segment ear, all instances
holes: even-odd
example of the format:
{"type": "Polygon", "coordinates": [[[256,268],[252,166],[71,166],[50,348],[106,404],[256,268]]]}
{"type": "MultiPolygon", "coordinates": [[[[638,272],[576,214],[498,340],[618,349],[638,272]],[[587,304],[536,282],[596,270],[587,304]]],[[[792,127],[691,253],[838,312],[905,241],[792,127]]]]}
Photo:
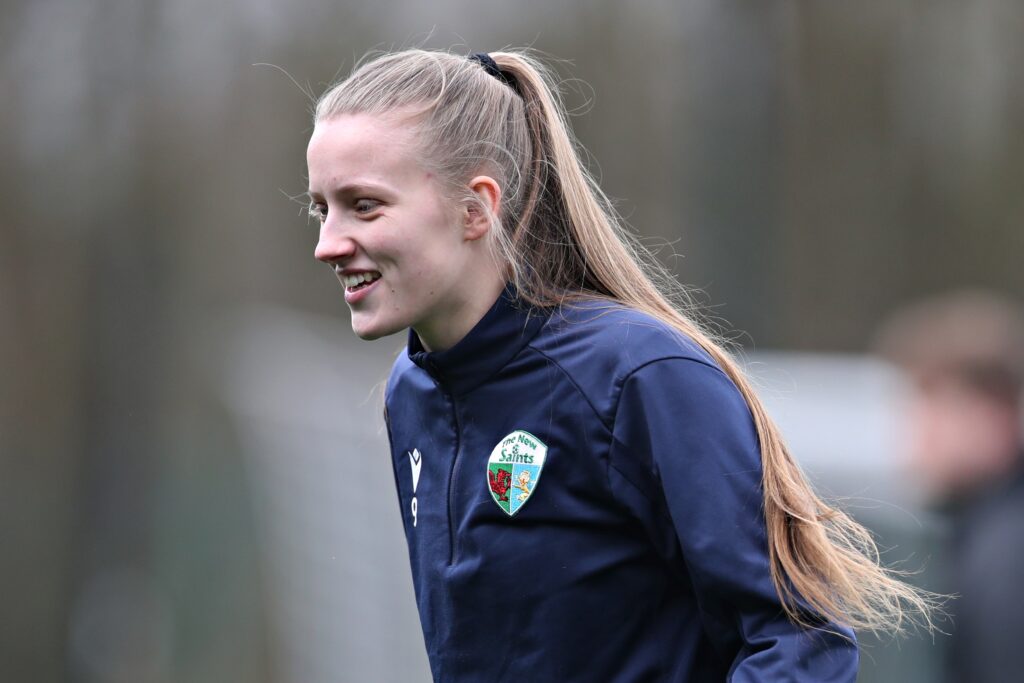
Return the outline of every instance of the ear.
{"type": "Polygon", "coordinates": [[[469,183],[469,188],[477,199],[466,204],[465,212],[464,238],[471,241],[480,239],[485,236],[492,226],[488,213],[482,210],[480,205],[486,206],[494,217],[498,215],[501,203],[501,189],[497,182],[490,176],[482,175],[473,178],[469,183]]]}

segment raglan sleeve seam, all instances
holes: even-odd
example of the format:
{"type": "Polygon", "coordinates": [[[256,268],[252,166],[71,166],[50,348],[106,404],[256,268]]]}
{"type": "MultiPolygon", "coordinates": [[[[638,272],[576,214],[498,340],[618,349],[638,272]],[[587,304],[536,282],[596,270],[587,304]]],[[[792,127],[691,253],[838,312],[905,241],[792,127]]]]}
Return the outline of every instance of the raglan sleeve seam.
{"type": "MultiPolygon", "coordinates": [[[[652,479],[648,488],[642,481],[637,481],[637,474],[629,469],[617,466],[615,462],[615,454],[619,443],[616,438],[616,428],[618,424],[622,398],[626,384],[643,370],[654,364],[672,360],[683,360],[710,368],[720,373],[725,374],[718,366],[700,359],[689,356],[674,354],[648,360],[634,367],[624,374],[615,384],[615,396],[611,424],[607,425],[610,437],[609,453],[606,464],[609,469],[613,469],[626,481],[652,503],[657,503],[661,498],[657,489],[657,483],[654,479],[654,473],[650,472],[652,479]]],[[[615,497],[615,492],[610,481],[610,470],[606,473],[609,489],[615,497]]]]}
{"type": "Polygon", "coordinates": [[[591,410],[606,431],[611,435],[613,425],[609,423],[607,416],[602,415],[591,399],[568,370],[552,356],[535,346],[531,346],[530,348],[553,364],[564,375],[591,410]]]}

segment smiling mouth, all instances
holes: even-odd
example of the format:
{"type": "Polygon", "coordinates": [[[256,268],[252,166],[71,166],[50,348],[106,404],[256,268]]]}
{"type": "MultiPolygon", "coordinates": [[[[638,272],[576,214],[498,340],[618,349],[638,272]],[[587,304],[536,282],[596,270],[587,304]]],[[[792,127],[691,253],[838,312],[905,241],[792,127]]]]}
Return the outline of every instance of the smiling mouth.
{"type": "Polygon", "coordinates": [[[368,286],[377,280],[381,278],[381,274],[377,272],[370,272],[366,273],[361,273],[353,275],[345,276],[342,279],[347,291],[357,291],[368,286]]]}

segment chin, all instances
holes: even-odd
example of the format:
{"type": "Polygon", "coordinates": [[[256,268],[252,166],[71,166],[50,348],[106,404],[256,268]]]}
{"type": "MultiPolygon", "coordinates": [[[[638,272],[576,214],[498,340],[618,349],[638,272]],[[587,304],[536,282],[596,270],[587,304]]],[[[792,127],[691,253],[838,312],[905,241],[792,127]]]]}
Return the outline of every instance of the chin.
{"type": "Polygon", "coordinates": [[[356,336],[365,341],[372,341],[395,334],[405,329],[408,326],[400,325],[360,325],[353,319],[352,329],[356,336]]]}

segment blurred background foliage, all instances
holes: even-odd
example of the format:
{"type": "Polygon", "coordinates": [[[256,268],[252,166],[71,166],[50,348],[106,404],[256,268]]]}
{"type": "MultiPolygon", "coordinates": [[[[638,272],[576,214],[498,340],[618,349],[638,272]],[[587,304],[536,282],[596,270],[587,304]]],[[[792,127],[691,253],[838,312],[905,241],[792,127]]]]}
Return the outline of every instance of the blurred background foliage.
{"type": "Polygon", "coordinates": [[[702,290],[710,314],[726,322],[747,349],[857,354],[886,312],[923,294],[966,283],[1021,296],[1024,147],[1024,6],[1012,0],[866,2],[862,3],[694,1],[338,2],[323,0],[6,0],[0,6],[0,534],[0,679],[7,681],[165,681],[392,680],[397,671],[424,676],[423,655],[375,393],[404,337],[364,346],[347,330],[347,310],[333,274],[311,258],[317,232],[294,197],[305,191],[305,146],[311,131],[310,100],[367,51],[422,46],[463,52],[529,45],[548,55],[564,81],[574,127],[604,188],[679,279],[702,290]],[[345,603],[329,603],[340,584],[353,595],[398,596],[345,622],[345,603]],[[363,509],[340,500],[352,488],[367,488],[363,509]],[[363,641],[392,662],[371,667],[363,641]],[[317,612],[343,621],[302,621],[317,612]],[[306,518],[295,511],[320,500],[306,518]]]}

